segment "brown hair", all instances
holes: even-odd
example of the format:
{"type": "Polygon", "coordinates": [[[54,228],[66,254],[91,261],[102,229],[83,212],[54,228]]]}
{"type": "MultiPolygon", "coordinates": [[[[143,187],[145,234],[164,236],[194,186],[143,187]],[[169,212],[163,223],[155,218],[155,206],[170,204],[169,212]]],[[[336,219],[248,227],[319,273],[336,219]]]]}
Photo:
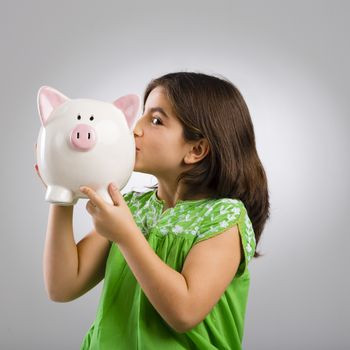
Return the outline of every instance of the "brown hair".
{"type": "MultiPolygon", "coordinates": [[[[187,198],[199,193],[208,193],[211,198],[235,198],[241,200],[245,205],[255,233],[256,245],[258,243],[266,221],[269,217],[269,195],[266,175],[256,149],[254,130],[248,108],[239,90],[229,81],[225,79],[200,73],[188,72],[177,72],[168,74],[153,80],[147,86],[144,96],[144,106],[150,92],[157,86],[163,87],[178,119],[182,123],[184,131],[184,138],[187,142],[204,138],[208,141],[210,150],[207,156],[189,170],[179,175],[178,181],[182,180],[188,190],[183,197],[187,198]]],[[[256,251],[254,257],[262,255],[256,251]]]]}

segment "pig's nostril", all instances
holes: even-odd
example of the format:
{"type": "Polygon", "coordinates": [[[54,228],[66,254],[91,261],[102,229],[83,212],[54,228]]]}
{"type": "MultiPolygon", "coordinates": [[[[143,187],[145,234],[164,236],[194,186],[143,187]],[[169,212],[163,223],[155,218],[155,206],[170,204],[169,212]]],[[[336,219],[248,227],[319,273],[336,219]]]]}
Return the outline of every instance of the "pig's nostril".
{"type": "Polygon", "coordinates": [[[77,138],[79,139],[79,131],[77,134],[77,138]]]}
{"type": "Polygon", "coordinates": [[[90,133],[88,133],[88,139],[90,139],[90,133]]]}

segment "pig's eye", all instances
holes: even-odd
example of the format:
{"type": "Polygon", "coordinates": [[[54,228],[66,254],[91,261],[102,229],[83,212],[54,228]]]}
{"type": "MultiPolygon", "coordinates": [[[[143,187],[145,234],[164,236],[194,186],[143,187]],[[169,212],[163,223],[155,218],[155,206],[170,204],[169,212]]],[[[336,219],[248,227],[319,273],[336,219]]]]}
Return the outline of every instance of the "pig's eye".
{"type": "Polygon", "coordinates": [[[78,114],[77,119],[80,120],[81,118],[80,114],[79,116],[78,114]]]}
{"type": "Polygon", "coordinates": [[[94,120],[94,116],[91,116],[90,119],[92,122],[94,120]]]}

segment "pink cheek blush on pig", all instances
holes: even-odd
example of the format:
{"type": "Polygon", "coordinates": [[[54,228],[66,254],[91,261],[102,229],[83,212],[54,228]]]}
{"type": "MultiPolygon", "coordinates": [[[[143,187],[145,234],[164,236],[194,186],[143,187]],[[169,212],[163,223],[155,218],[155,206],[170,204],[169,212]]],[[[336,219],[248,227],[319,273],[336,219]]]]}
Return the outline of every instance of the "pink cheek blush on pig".
{"type": "Polygon", "coordinates": [[[37,144],[37,163],[41,177],[47,185],[45,200],[51,203],[63,205],[75,205],[79,198],[87,198],[79,189],[82,185],[91,187],[107,202],[113,204],[108,191],[108,186],[112,181],[117,185],[120,191],[126,185],[133,171],[135,160],[135,147],[133,133],[133,126],[136,120],[140,105],[140,100],[138,96],[132,94],[121,97],[111,103],[89,99],[70,99],[57,90],[47,86],[39,88],[37,102],[41,124],[37,144]]]}

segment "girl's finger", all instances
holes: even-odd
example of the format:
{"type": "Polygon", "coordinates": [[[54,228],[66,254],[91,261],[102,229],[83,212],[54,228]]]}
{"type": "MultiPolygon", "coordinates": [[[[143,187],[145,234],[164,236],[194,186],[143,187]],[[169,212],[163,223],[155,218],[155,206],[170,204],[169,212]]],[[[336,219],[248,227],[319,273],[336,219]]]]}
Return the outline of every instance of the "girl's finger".
{"type": "Polygon", "coordinates": [[[37,164],[35,164],[35,169],[37,173],[37,174],[42,182],[45,186],[46,188],[47,186],[45,182],[44,182],[40,174],[40,172],[37,164]]]}
{"type": "Polygon", "coordinates": [[[82,186],[81,188],[80,186],[80,191],[86,195],[88,195],[87,196],[95,206],[101,209],[103,208],[105,204],[102,198],[92,189],[88,187],[84,186],[82,186]]]}
{"type": "Polygon", "coordinates": [[[111,183],[109,186],[109,193],[113,201],[114,205],[118,206],[119,205],[122,203],[121,198],[123,199],[123,198],[117,187],[114,183],[111,183]]]}
{"type": "Polygon", "coordinates": [[[89,200],[86,205],[86,208],[88,212],[92,215],[94,214],[97,208],[95,204],[90,200],[89,200]]]}

